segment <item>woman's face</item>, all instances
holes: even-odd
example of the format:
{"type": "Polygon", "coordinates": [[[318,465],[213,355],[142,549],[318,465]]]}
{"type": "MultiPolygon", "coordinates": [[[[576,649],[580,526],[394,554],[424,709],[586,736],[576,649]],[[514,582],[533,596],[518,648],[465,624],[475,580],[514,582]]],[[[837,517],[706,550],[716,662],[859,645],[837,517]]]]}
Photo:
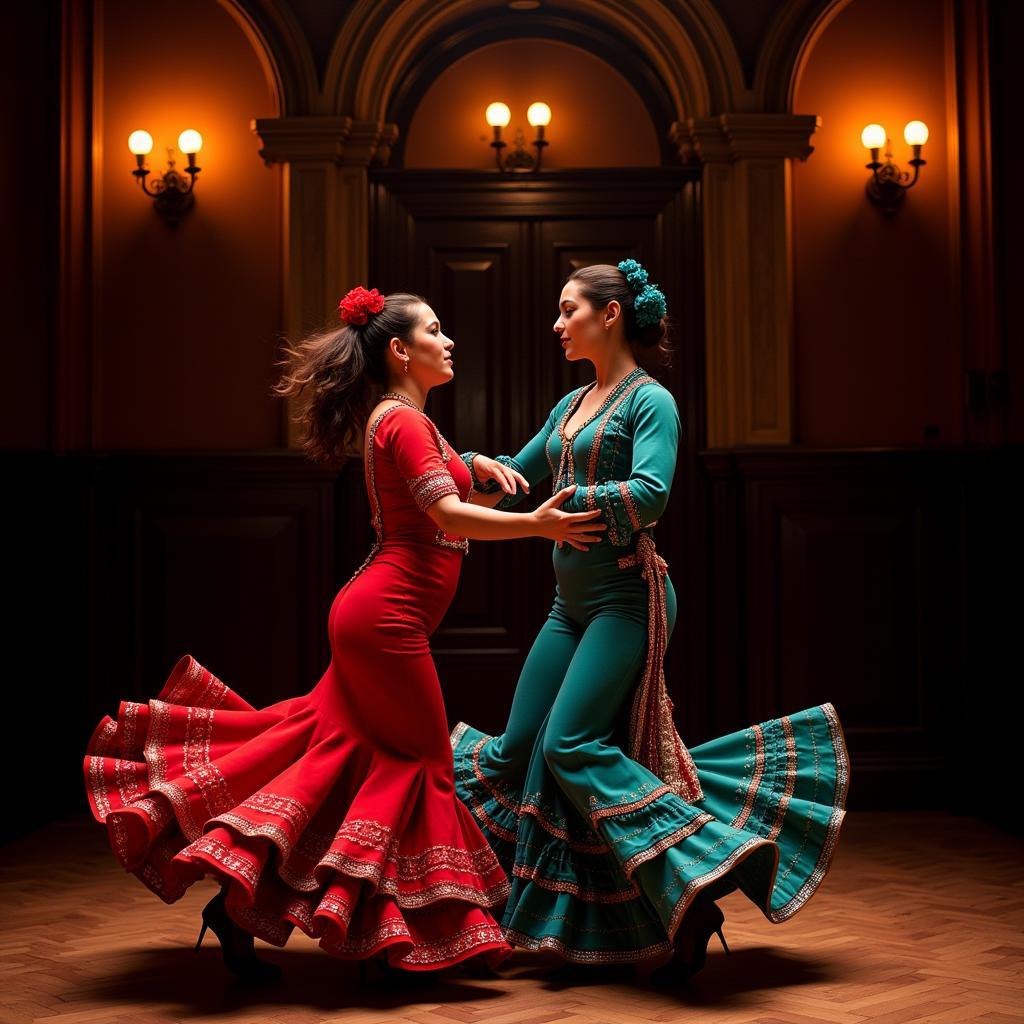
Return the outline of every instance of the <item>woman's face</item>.
{"type": "Polygon", "coordinates": [[[575,281],[568,281],[562,290],[559,302],[559,315],[552,328],[558,336],[566,358],[571,361],[588,358],[592,359],[607,343],[608,329],[618,312],[618,304],[614,301],[605,308],[598,311],[584,298],[575,281]]]}
{"type": "Polygon", "coordinates": [[[420,317],[409,344],[405,345],[405,353],[409,358],[408,376],[415,378],[420,385],[427,388],[450,381],[454,376],[451,352],[455,343],[442,332],[438,318],[431,308],[425,304],[420,307],[420,317]]]}

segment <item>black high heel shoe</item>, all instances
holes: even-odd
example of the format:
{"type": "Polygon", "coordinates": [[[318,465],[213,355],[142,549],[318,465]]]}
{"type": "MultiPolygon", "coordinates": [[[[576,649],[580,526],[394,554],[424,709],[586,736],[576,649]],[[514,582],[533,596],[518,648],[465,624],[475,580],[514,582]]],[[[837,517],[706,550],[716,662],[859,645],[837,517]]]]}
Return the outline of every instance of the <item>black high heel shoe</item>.
{"type": "Polygon", "coordinates": [[[223,888],[202,910],[203,923],[195,947],[197,953],[208,928],[212,929],[219,940],[225,965],[230,972],[246,982],[265,982],[278,980],[282,971],[278,965],[259,959],[255,954],[252,935],[236,925],[227,913],[224,902],[225,894],[223,888]]]}
{"type": "Polygon", "coordinates": [[[666,980],[686,980],[694,976],[705,966],[707,947],[712,934],[717,934],[727,955],[732,955],[723,934],[724,914],[714,901],[704,895],[698,895],[686,912],[674,939],[675,952],[672,960],[652,973],[651,980],[658,982],[666,980]]]}

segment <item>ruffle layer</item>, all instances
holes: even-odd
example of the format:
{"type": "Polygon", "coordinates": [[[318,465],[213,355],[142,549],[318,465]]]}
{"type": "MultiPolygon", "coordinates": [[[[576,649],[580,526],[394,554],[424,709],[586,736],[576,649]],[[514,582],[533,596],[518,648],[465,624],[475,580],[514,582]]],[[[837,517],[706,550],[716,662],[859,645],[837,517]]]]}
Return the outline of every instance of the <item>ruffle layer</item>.
{"type": "Polygon", "coordinates": [[[116,721],[105,717],[93,734],[83,766],[93,816],[106,827],[118,861],[167,903],[175,902],[197,878],[209,873],[228,883],[227,910],[240,925],[267,942],[283,946],[295,926],[317,940],[326,951],[342,958],[365,958],[386,947],[391,964],[407,969],[437,969],[479,954],[496,964],[509,952],[501,930],[487,909],[505,901],[511,886],[493,852],[484,844],[469,812],[443,787],[433,787],[423,764],[385,757],[325,721],[308,699],[300,697],[257,711],[188,655],[178,663],[158,697],[145,704],[122,701],[116,721]]]}
{"type": "Polygon", "coordinates": [[[733,733],[691,750],[705,795],[699,803],[687,804],[663,785],[650,784],[610,799],[591,795],[589,823],[570,806],[549,768],[535,757],[528,786],[536,790],[538,770],[543,774],[539,789],[515,801],[511,785],[481,766],[480,752],[489,737],[462,723],[452,733],[457,793],[474,815],[513,881],[502,924],[511,943],[531,949],[549,948],[576,962],[630,962],[666,953],[686,911],[699,891],[709,889],[715,898],[738,887],[775,923],[788,919],[807,902],[828,870],[843,818],[849,773],[845,745],[835,709],[828,704],[733,733]]]}

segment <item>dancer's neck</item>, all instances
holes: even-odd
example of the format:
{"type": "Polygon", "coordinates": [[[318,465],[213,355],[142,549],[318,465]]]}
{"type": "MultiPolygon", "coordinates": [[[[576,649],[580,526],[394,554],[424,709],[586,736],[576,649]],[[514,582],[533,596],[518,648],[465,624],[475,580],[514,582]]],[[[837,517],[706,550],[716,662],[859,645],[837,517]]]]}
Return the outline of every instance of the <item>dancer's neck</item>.
{"type": "Polygon", "coordinates": [[[413,381],[403,379],[399,381],[391,381],[385,393],[398,394],[412,401],[422,412],[425,408],[426,400],[430,389],[422,389],[413,381]]]}
{"type": "Polygon", "coordinates": [[[631,352],[627,350],[621,350],[610,354],[608,360],[602,363],[594,362],[597,390],[602,393],[613,387],[629,373],[636,369],[638,365],[631,352]]]}

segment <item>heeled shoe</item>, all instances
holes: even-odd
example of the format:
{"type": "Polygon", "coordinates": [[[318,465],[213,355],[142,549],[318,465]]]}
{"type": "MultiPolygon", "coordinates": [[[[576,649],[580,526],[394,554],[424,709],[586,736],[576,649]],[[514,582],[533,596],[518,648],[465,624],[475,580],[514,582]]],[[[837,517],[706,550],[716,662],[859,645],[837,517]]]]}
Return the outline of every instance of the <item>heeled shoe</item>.
{"type": "Polygon", "coordinates": [[[724,913],[711,899],[698,896],[684,916],[674,939],[675,952],[671,961],[655,970],[650,976],[651,981],[658,983],[668,980],[687,980],[695,975],[705,966],[708,943],[712,934],[717,934],[727,955],[731,954],[723,933],[724,913]]]}
{"type": "Polygon", "coordinates": [[[246,982],[266,982],[278,980],[282,971],[278,965],[259,959],[255,954],[252,935],[237,925],[227,913],[224,903],[225,894],[222,889],[202,910],[203,923],[195,947],[195,952],[198,952],[207,929],[211,929],[219,940],[225,965],[229,971],[246,982]],[[244,948],[244,952],[240,951],[239,946],[244,948]]]}

